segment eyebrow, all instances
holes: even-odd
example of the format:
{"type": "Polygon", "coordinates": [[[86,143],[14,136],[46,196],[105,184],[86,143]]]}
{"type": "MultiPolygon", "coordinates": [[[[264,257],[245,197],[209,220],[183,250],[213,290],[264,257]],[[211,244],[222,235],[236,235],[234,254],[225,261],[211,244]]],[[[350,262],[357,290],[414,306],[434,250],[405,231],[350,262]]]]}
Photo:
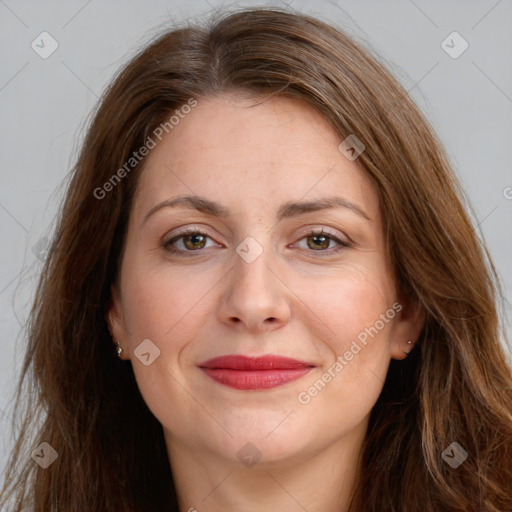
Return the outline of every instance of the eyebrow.
{"type": "MultiPolygon", "coordinates": [[[[292,201],[282,204],[277,212],[276,217],[277,221],[298,216],[307,213],[323,210],[339,208],[346,208],[368,221],[373,222],[361,207],[341,197],[330,196],[310,201],[304,202],[296,202],[292,201]]],[[[152,207],[146,214],[143,220],[144,223],[151,215],[164,208],[175,208],[179,207],[183,208],[196,210],[209,215],[217,217],[224,218],[231,216],[230,210],[226,207],[218,203],[196,195],[197,196],[182,196],[166,200],[152,207]]]]}

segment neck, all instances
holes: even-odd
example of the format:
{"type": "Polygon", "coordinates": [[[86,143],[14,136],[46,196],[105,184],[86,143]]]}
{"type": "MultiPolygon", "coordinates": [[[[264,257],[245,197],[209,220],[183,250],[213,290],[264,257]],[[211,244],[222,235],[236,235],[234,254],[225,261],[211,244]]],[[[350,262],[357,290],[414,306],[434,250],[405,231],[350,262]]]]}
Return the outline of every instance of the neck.
{"type": "Polygon", "coordinates": [[[188,446],[178,441],[166,431],[165,437],[175,486],[178,496],[180,512],[203,512],[215,510],[235,510],[239,512],[260,512],[264,510],[284,510],[291,512],[347,512],[350,497],[358,477],[359,459],[367,427],[367,419],[345,436],[325,445],[320,452],[297,454],[287,459],[265,461],[265,456],[252,467],[246,467],[237,460],[224,458],[221,454],[188,446]]]}

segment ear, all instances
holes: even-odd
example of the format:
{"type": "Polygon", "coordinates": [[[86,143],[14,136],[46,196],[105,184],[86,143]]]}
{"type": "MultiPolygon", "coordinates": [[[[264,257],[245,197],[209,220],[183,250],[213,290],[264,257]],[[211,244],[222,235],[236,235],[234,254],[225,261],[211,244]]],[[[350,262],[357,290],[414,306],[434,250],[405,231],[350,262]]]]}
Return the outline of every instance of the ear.
{"type": "Polygon", "coordinates": [[[390,341],[390,355],[393,359],[397,359],[401,360],[407,357],[407,352],[412,350],[417,342],[425,323],[426,317],[426,313],[423,307],[418,303],[403,295],[398,302],[402,308],[397,312],[392,332],[392,337],[390,341]],[[413,343],[408,343],[409,340],[413,343]]]}
{"type": "Polygon", "coordinates": [[[109,331],[112,337],[113,344],[119,343],[123,350],[121,357],[123,359],[130,359],[125,356],[128,347],[126,326],[122,308],[120,294],[116,286],[113,283],[110,288],[111,292],[111,296],[105,316],[109,331]]]}

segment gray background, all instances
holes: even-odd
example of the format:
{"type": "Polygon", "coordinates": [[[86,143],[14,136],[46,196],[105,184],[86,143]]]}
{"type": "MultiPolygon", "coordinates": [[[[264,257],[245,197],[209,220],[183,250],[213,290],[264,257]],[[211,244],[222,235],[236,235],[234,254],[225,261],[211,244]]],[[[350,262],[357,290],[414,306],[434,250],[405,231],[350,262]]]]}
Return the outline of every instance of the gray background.
{"type": "MultiPolygon", "coordinates": [[[[238,2],[167,0],[124,1],[76,0],[72,1],[0,0],[0,141],[1,147],[0,180],[0,354],[0,467],[4,467],[9,446],[12,423],[11,397],[23,354],[24,338],[21,329],[25,323],[38,273],[41,269],[45,246],[62,192],[61,183],[74,162],[87,117],[102,91],[120,66],[157,31],[189,17],[203,17],[219,6],[277,5],[284,6],[283,2],[238,2]],[[30,46],[44,30],[58,42],[58,49],[44,60],[30,46]]],[[[376,53],[408,90],[439,134],[472,205],[472,215],[478,231],[485,240],[503,283],[505,298],[505,321],[509,333],[512,317],[512,269],[510,265],[512,202],[512,0],[431,0],[356,1],[345,0],[289,1],[295,9],[313,14],[344,29],[376,53]],[[440,44],[455,30],[469,43],[468,49],[457,58],[449,56],[440,44]]],[[[454,51],[461,48],[460,41],[447,39],[454,51]]]]}

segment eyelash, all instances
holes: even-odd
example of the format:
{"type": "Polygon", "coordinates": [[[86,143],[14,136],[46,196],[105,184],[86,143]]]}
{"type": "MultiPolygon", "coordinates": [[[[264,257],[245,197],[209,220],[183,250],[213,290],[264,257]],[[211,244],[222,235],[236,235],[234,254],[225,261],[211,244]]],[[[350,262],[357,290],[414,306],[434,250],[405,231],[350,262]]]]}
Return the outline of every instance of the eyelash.
{"type": "MultiPolygon", "coordinates": [[[[177,249],[171,245],[182,238],[191,235],[202,235],[208,238],[212,238],[197,229],[192,228],[184,231],[170,239],[162,243],[165,250],[173,254],[186,257],[193,257],[195,253],[200,253],[205,249],[191,250],[185,250],[177,249]]],[[[329,239],[339,244],[339,246],[335,248],[320,250],[316,251],[312,250],[307,252],[328,253],[327,256],[337,253],[354,245],[352,243],[342,240],[337,237],[326,232],[322,228],[321,230],[313,229],[304,234],[299,240],[299,241],[312,236],[325,236],[329,239]]],[[[318,254],[321,258],[326,256],[318,254]]]]}

